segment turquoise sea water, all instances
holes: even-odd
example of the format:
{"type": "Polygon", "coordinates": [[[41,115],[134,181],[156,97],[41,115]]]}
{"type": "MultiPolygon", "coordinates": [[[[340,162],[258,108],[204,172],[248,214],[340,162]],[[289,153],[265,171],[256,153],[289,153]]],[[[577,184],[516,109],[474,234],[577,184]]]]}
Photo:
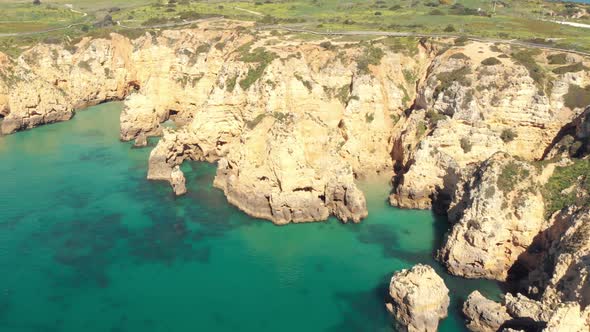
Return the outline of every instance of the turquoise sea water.
{"type": "MultiPolygon", "coordinates": [[[[392,322],[382,305],[392,272],[421,262],[431,264],[443,273],[431,257],[447,226],[445,220],[433,218],[429,211],[400,210],[386,205],[387,182],[362,184],[367,194],[370,216],[360,224],[342,224],[337,221],[277,227],[269,222],[253,219],[228,204],[220,191],[212,187],[214,165],[200,163],[184,164],[189,193],[176,199],[166,183],[145,180],[149,149],[134,149],[118,140],[118,120],[121,104],[109,103],[79,112],[72,121],[46,126],[0,138],[0,331],[62,331],[66,332],[121,331],[393,331],[392,322]]],[[[449,317],[442,324],[442,331],[463,331],[458,301],[475,288],[492,297],[499,293],[498,285],[488,281],[469,281],[444,275],[453,298],[449,317]]]]}

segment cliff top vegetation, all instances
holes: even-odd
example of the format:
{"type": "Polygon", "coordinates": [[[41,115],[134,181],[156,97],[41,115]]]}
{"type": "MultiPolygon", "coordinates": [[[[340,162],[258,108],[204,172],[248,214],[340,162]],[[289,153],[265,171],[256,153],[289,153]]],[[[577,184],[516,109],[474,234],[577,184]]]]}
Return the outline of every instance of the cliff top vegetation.
{"type": "Polygon", "coordinates": [[[425,34],[449,34],[455,36],[464,35],[496,39],[513,39],[567,49],[590,51],[590,29],[557,24],[553,20],[590,24],[590,5],[530,0],[508,0],[495,3],[481,0],[459,0],[455,1],[431,0],[422,1],[398,0],[352,0],[344,2],[335,0],[293,0],[289,1],[273,0],[239,1],[166,0],[81,0],[73,2],[69,0],[47,0],[36,6],[30,1],[8,0],[0,2],[0,50],[14,56],[33,44],[47,39],[58,40],[68,40],[89,34],[98,35],[108,32],[129,29],[149,29],[154,26],[172,25],[177,26],[197,19],[214,16],[222,16],[226,18],[253,21],[260,25],[279,24],[325,32],[340,30],[405,32],[425,34]],[[110,19],[103,25],[105,16],[110,19]]]}

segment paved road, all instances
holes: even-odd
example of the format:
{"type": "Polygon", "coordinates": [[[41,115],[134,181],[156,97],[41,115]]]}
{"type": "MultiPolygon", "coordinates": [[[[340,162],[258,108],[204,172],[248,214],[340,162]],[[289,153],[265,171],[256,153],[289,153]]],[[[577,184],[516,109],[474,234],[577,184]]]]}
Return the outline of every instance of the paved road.
{"type": "MultiPolygon", "coordinates": [[[[172,28],[176,27],[189,25],[201,22],[219,20],[223,19],[223,17],[214,17],[208,18],[195,20],[163,24],[151,26],[127,26],[117,22],[118,25],[125,28],[138,29],[168,28],[172,28]]],[[[27,32],[11,33],[0,33],[0,37],[7,37],[26,36],[51,32],[70,29],[75,26],[91,23],[90,21],[80,23],[72,24],[67,26],[56,28],[38,31],[27,32]]]]}
{"type": "Polygon", "coordinates": [[[453,38],[466,37],[470,40],[483,42],[502,43],[526,47],[539,48],[550,50],[561,51],[575,53],[586,56],[590,56],[589,52],[578,51],[574,50],[554,47],[542,44],[521,41],[514,39],[510,40],[478,37],[476,36],[470,36],[447,34],[428,34],[408,32],[397,32],[375,31],[332,31],[322,32],[289,26],[277,25],[259,27],[260,30],[267,29],[283,30],[292,32],[307,33],[316,35],[335,36],[373,36],[396,37],[411,37],[444,38],[453,38]]]}
{"type": "MultiPolygon", "coordinates": [[[[466,36],[450,34],[428,34],[408,32],[367,31],[335,31],[321,32],[293,26],[273,25],[258,27],[259,30],[267,30],[269,29],[282,30],[293,32],[306,33],[317,35],[334,36],[374,36],[397,37],[412,37],[443,38],[453,38],[466,37],[471,40],[475,41],[497,43],[504,43],[513,45],[574,53],[586,56],[590,56],[589,52],[578,51],[574,50],[554,47],[542,44],[528,42],[516,40],[509,40],[479,37],[475,36],[466,36]]],[[[223,19],[223,16],[209,18],[150,26],[142,27],[134,27],[122,25],[119,21],[117,23],[120,27],[139,29],[166,28],[171,28],[189,25],[201,22],[219,20],[223,19]]],[[[75,26],[89,23],[87,22],[68,25],[64,27],[32,32],[10,33],[0,34],[0,37],[23,36],[45,33],[69,29],[75,26]]]]}

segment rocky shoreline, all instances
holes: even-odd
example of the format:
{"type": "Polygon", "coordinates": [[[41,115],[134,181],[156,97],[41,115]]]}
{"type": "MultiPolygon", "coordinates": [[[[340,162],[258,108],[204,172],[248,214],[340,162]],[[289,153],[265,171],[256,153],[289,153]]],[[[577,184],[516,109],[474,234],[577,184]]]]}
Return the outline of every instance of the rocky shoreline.
{"type": "MultiPolygon", "coordinates": [[[[590,142],[590,61],[578,55],[526,49],[514,49],[506,45],[472,42],[464,44],[454,41],[379,39],[372,42],[321,41],[305,43],[271,31],[256,32],[249,22],[204,23],[197,29],[150,32],[133,40],[113,33],[109,39],[84,39],[70,46],[41,44],[12,59],[0,53],[0,95],[1,133],[8,134],[45,124],[69,120],[81,107],[111,100],[124,100],[125,108],[121,115],[120,139],[146,147],[148,137],[162,136],[149,157],[148,179],[168,181],[177,195],[186,193],[185,179],[179,167],[186,159],[218,162],[214,185],[223,191],[229,202],[250,215],[282,224],[325,220],[332,215],[343,221],[360,222],[368,213],[364,195],[355,184],[355,179],[393,170],[391,204],[405,208],[433,209],[448,216],[452,227],[437,257],[451,274],[468,278],[485,278],[511,282],[515,290],[500,303],[491,302],[477,293],[468,298],[463,310],[473,331],[493,331],[503,328],[543,328],[549,331],[582,331],[590,325],[590,233],[588,226],[590,142]],[[163,122],[174,122],[174,128],[164,127],[163,122]]],[[[414,330],[433,330],[437,326],[430,323],[414,330]]]]}

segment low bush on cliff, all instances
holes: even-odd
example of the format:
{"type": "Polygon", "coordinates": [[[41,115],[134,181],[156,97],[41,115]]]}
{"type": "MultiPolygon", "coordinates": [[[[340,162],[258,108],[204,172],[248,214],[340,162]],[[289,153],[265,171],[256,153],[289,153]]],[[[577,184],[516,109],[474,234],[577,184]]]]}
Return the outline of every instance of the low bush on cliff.
{"type": "Polygon", "coordinates": [[[527,178],[530,174],[529,170],[528,170],[518,163],[514,161],[512,161],[505,165],[497,180],[497,186],[500,190],[506,194],[514,190],[517,184],[527,178]]]}
{"type": "Polygon", "coordinates": [[[312,88],[312,83],[309,81],[304,79],[301,75],[297,74],[294,74],[295,78],[301,82],[308,90],[310,92],[312,91],[313,87],[312,88]]]}
{"type": "Polygon", "coordinates": [[[500,137],[502,140],[503,141],[506,143],[513,141],[518,135],[511,129],[504,129],[501,134],[500,137]]]}
{"type": "Polygon", "coordinates": [[[565,106],[571,109],[578,108],[583,108],[590,105],[590,84],[584,88],[574,84],[570,84],[568,92],[564,97],[564,102],[565,106]]]}
{"type": "Polygon", "coordinates": [[[92,72],[92,69],[88,61],[81,61],[78,63],[78,67],[85,70],[89,72],[92,72]]]}
{"type": "Polygon", "coordinates": [[[466,55],[463,53],[459,52],[454,54],[449,57],[450,59],[465,60],[470,60],[470,58],[466,55]]]}
{"type": "Polygon", "coordinates": [[[547,78],[545,71],[536,61],[534,57],[542,52],[538,49],[531,49],[529,50],[523,50],[516,52],[511,55],[514,60],[525,67],[534,81],[537,87],[542,94],[546,92],[548,84],[549,84],[547,78]]]}
{"type": "Polygon", "coordinates": [[[583,248],[588,238],[590,238],[590,223],[584,223],[579,226],[569,238],[561,244],[564,252],[573,254],[583,248]]]}
{"type": "Polygon", "coordinates": [[[236,75],[235,75],[231,77],[226,81],[226,85],[227,91],[231,92],[230,93],[234,91],[238,76],[236,75]]]}
{"type": "Polygon", "coordinates": [[[581,206],[586,206],[590,205],[590,160],[575,160],[573,164],[565,167],[556,167],[552,175],[543,188],[543,196],[545,200],[547,217],[551,216],[554,212],[559,211],[566,207],[574,205],[581,206]]]}
{"type": "Polygon", "coordinates": [[[357,62],[357,67],[360,72],[365,74],[369,73],[369,65],[375,65],[375,66],[380,64],[381,60],[385,54],[382,49],[373,45],[369,44],[364,50],[362,55],[359,58],[357,62]]]}
{"type": "Polygon", "coordinates": [[[547,57],[548,63],[551,64],[560,65],[567,64],[567,54],[563,53],[558,53],[560,54],[552,54],[548,56],[547,57]]]}
{"type": "Polygon", "coordinates": [[[278,56],[274,53],[268,51],[260,46],[251,52],[249,50],[251,44],[246,44],[239,48],[238,51],[241,54],[240,59],[241,61],[249,63],[257,63],[256,67],[250,68],[245,78],[239,81],[239,83],[242,89],[246,90],[256,82],[263,74],[266,67],[278,56]]]}
{"type": "Polygon", "coordinates": [[[250,121],[246,121],[246,126],[251,130],[255,128],[266,116],[266,115],[267,114],[263,113],[261,114],[260,114],[252,120],[250,121]]]}
{"type": "Polygon", "coordinates": [[[586,71],[590,69],[582,64],[581,62],[569,65],[560,67],[553,69],[553,73],[558,74],[563,74],[567,73],[574,72],[586,71]]]}
{"type": "Polygon", "coordinates": [[[420,138],[421,137],[425,134],[428,128],[425,122],[424,121],[420,121],[417,126],[416,131],[416,137],[420,138]]]}
{"type": "Polygon", "coordinates": [[[461,139],[460,142],[461,147],[465,153],[469,153],[472,149],[472,144],[470,140],[467,138],[465,137],[461,139]]]}
{"type": "Polygon", "coordinates": [[[420,41],[416,38],[410,37],[389,37],[379,40],[378,42],[389,48],[389,49],[395,53],[400,53],[411,56],[418,54],[419,50],[418,46],[420,41]]]}
{"type": "Polygon", "coordinates": [[[433,126],[436,126],[439,121],[446,119],[446,116],[433,110],[428,110],[426,113],[426,117],[433,126]]]}
{"type": "Polygon", "coordinates": [[[490,57],[485,59],[481,62],[482,65],[487,66],[491,66],[498,65],[502,63],[501,61],[494,57],[490,57]]]}
{"type": "Polygon", "coordinates": [[[437,78],[440,83],[435,87],[434,97],[437,98],[439,94],[445,91],[455,82],[459,83],[462,86],[467,86],[471,84],[471,80],[467,77],[471,73],[471,69],[466,66],[450,72],[442,72],[437,75],[437,78]]]}

